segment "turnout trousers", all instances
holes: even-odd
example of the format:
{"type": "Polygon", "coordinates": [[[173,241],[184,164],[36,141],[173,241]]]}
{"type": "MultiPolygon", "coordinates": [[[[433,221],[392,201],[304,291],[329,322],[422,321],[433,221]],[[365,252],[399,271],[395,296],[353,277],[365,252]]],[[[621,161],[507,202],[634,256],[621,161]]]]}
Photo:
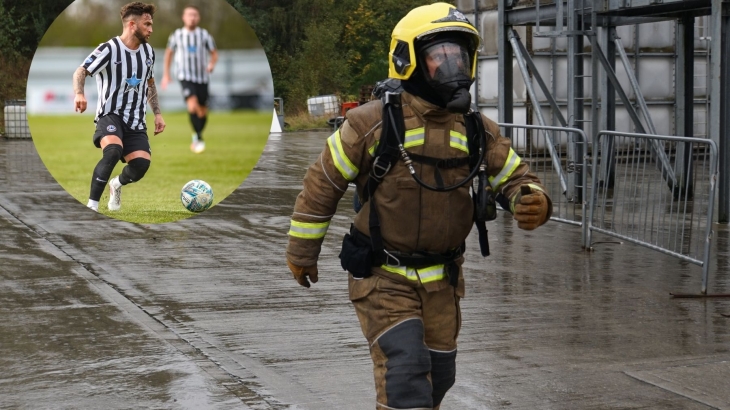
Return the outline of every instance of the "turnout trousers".
{"type": "Polygon", "coordinates": [[[456,341],[461,324],[461,315],[459,303],[463,293],[451,286],[431,293],[419,286],[403,283],[375,274],[367,278],[356,279],[349,275],[349,296],[354,306],[364,334],[369,343],[371,357],[373,362],[376,393],[376,410],[402,409],[438,409],[445,394],[455,383],[456,341]]]}

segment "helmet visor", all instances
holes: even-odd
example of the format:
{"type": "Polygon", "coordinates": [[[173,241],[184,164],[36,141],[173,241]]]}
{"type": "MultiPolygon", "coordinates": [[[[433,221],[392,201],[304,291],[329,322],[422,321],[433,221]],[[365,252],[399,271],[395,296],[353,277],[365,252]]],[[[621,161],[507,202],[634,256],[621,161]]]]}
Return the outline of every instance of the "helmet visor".
{"type": "Polygon", "coordinates": [[[458,43],[450,41],[446,41],[425,47],[422,51],[422,60],[425,66],[424,68],[428,79],[439,84],[446,84],[450,82],[466,78],[471,80],[471,63],[470,54],[467,48],[458,43]]]}

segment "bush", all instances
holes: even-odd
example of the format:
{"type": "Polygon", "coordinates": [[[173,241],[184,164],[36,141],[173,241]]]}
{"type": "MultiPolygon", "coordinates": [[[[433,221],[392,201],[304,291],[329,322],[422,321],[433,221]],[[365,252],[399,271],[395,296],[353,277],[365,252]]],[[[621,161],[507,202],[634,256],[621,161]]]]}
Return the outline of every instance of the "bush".
{"type": "Polygon", "coordinates": [[[31,60],[21,56],[10,57],[0,54],[0,133],[4,133],[4,119],[3,110],[6,100],[11,99],[24,99],[26,83],[31,60]]]}
{"type": "Polygon", "coordinates": [[[285,116],[285,131],[298,131],[318,129],[331,129],[331,126],[327,122],[329,118],[325,117],[311,117],[307,111],[301,111],[295,114],[285,116]]]}

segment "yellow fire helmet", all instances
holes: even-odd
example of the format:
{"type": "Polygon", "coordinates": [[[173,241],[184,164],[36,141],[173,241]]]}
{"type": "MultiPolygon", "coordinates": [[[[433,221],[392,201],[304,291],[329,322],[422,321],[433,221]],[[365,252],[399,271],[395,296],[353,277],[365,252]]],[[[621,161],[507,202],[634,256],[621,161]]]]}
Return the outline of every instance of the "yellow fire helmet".
{"type": "Polygon", "coordinates": [[[399,21],[392,33],[389,56],[389,77],[402,80],[406,80],[410,78],[417,66],[417,57],[415,47],[415,43],[426,36],[444,32],[459,32],[464,33],[472,39],[471,59],[472,59],[471,76],[473,80],[476,71],[477,55],[481,42],[478,31],[467,19],[463,13],[456,9],[453,5],[445,3],[434,3],[428,5],[415,8],[399,21]]]}

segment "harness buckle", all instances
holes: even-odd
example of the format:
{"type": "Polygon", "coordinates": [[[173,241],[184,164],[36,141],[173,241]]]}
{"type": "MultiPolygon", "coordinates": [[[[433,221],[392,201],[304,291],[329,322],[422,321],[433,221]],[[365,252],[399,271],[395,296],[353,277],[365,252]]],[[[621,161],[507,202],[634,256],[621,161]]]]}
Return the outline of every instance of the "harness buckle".
{"type": "Polygon", "coordinates": [[[387,167],[383,167],[380,163],[381,156],[378,156],[375,160],[371,169],[370,175],[374,178],[380,180],[388,173],[391,168],[392,164],[389,160],[387,164],[387,167]],[[376,170],[381,171],[379,175],[376,170]]]}
{"type": "Polygon", "coordinates": [[[387,256],[386,257],[384,264],[388,266],[401,266],[401,263],[399,259],[389,252],[387,250],[383,249],[383,253],[387,256]],[[390,263],[391,259],[396,262],[394,263],[390,263]]]}

